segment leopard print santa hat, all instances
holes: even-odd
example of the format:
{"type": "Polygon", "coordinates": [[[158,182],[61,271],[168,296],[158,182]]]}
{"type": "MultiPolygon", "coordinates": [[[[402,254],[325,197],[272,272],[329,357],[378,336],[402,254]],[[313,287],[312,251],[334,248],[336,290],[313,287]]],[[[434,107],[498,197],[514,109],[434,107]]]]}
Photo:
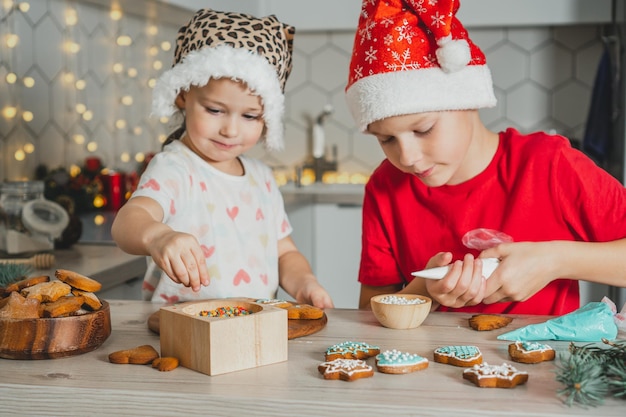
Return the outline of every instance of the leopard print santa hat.
{"type": "Polygon", "coordinates": [[[256,94],[261,98],[264,108],[263,118],[266,126],[265,145],[269,150],[282,150],[284,130],[282,118],[284,111],[284,88],[292,67],[293,38],[295,33],[295,27],[280,22],[276,17],[272,15],[261,18],[242,13],[217,11],[210,9],[202,9],[197,11],[190,21],[178,31],[173,66],[159,77],[153,91],[152,114],[158,117],[170,116],[176,112],[175,100],[179,92],[188,88],[192,85],[204,86],[210,78],[227,78],[241,80],[256,94]]]}

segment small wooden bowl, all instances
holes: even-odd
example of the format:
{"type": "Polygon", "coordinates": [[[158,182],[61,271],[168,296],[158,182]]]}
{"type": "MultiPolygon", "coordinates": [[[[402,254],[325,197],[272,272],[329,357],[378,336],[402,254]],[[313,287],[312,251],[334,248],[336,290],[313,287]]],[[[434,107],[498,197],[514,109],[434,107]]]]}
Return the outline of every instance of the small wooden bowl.
{"type": "Polygon", "coordinates": [[[421,325],[429,314],[433,300],[425,296],[410,294],[383,294],[372,297],[370,302],[373,313],[376,318],[383,326],[394,329],[408,329],[415,328],[421,325]],[[380,302],[386,297],[390,297],[403,298],[408,300],[419,299],[423,300],[423,303],[407,304],[386,303],[380,302]]]}
{"type": "Polygon", "coordinates": [[[108,338],[111,332],[110,305],[102,299],[102,308],[97,311],[75,316],[56,318],[18,319],[0,318],[0,357],[7,359],[51,359],[82,354],[96,349],[108,338]]]}

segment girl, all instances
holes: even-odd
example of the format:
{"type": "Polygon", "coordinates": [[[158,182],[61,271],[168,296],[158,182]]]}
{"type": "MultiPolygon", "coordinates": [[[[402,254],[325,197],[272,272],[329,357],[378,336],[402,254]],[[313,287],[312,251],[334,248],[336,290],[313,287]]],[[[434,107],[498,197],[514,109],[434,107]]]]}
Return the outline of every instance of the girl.
{"type": "Polygon", "coordinates": [[[274,298],[279,285],[297,301],[323,308],[334,307],[331,299],[315,278],[307,261],[297,249],[289,236],[292,230],[284,209],[283,201],[270,169],[259,161],[242,156],[263,138],[268,149],[279,149],[282,145],[283,90],[291,67],[291,54],[294,29],[279,22],[274,16],[258,19],[248,15],[203,9],[198,11],[188,24],[179,30],[173,67],[162,75],[154,89],[153,114],[168,117],[178,108],[184,115],[184,125],[166,141],[162,152],[156,155],[143,173],[135,193],[119,211],[112,227],[113,239],[127,253],[150,256],[143,286],[145,298],[154,301],[175,302],[196,299],[231,297],[274,298]]]}

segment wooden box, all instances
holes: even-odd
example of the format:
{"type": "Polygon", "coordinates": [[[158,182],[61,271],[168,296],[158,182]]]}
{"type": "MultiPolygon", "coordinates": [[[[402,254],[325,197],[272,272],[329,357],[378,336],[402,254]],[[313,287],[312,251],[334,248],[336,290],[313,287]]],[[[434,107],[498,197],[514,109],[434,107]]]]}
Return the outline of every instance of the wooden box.
{"type": "Polygon", "coordinates": [[[257,304],[247,299],[230,298],[188,302],[160,308],[160,345],[162,357],[172,356],[179,359],[179,363],[183,366],[208,375],[216,375],[286,361],[288,357],[288,322],[286,310],[271,306],[257,304]],[[239,307],[249,310],[253,314],[230,317],[217,317],[201,316],[200,311],[213,311],[222,307],[239,307]]]}

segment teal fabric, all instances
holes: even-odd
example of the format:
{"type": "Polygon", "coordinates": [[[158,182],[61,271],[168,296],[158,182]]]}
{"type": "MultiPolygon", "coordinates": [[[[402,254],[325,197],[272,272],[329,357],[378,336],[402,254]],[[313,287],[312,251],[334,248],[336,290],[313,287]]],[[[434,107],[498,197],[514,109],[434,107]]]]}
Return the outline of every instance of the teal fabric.
{"type": "Polygon", "coordinates": [[[614,313],[609,305],[603,302],[591,302],[577,310],[565,315],[541,323],[529,325],[498,336],[498,340],[525,341],[556,340],[582,342],[599,342],[603,338],[614,340],[619,332],[614,319],[614,313]]]}

